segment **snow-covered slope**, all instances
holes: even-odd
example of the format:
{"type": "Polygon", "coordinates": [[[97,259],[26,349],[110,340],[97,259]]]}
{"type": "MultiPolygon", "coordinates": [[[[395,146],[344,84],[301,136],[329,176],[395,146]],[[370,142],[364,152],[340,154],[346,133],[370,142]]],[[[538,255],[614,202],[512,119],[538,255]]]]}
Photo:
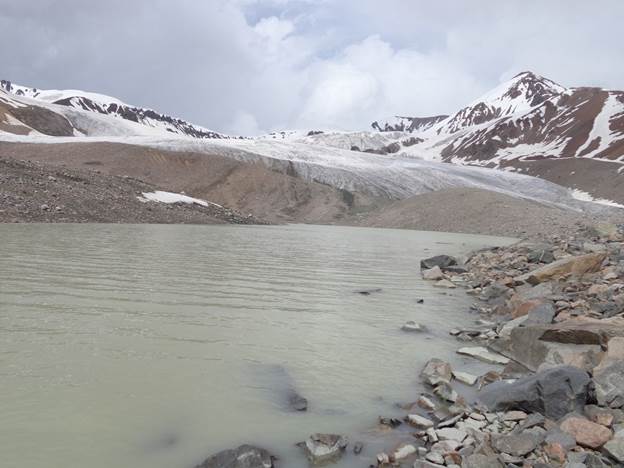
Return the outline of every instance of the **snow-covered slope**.
{"type": "MultiPolygon", "coordinates": [[[[514,78],[510,87],[503,87],[447,118],[435,117],[416,131],[370,132],[346,133],[312,131],[282,132],[255,139],[216,138],[172,128],[168,120],[152,117],[150,111],[130,107],[114,99],[90,93],[38,91],[4,83],[0,95],[0,140],[26,143],[113,142],[175,151],[218,155],[242,161],[257,162],[303,179],[373,196],[400,199],[427,192],[454,187],[475,187],[575,209],[583,205],[568,189],[541,179],[503,171],[449,164],[440,161],[469,161],[477,155],[483,165],[504,155],[503,151],[515,150],[535,139],[545,148],[546,140],[557,149],[562,133],[548,123],[562,120],[555,111],[578,112],[588,103],[574,90],[564,90],[551,82],[529,75],[514,78]],[[121,115],[130,108],[137,120],[121,115]]],[[[587,129],[588,137],[578,144],[584,154],[603,154],[613,148],[600,143],[613,136],[613,114],[620,111],[621,103],[619,95],[601,91],[608,106],[597,112],[596,126],[587,129]]],[[[571,114],[561,125],[570,128],[579,124],[571,114]]]]}
{"type": "Polygon", "coordinates": [[[575,157],[594,158],[624,162],[624,92],[604,90],[599,88],[566,88],[550,80],[529,72],[523,72],[446,118],[423,130],[407,131],[420,140],[417,144],[402,148],[400,152],[432,160],[483,165],[498,167],[516,159],[569,158],[575,157]]]}
{"type": "Polygon", "coordinates": [[[43,103],[59,105],[78,110],[114,117],[138,124],[158,131],[199,138],[229,138],[224,135],[194,124],[152,110],[129,105],[115,98],[100,94],[76,90],[41,90],[24,86],[16,85],[3,79],[0,83],[0,88],[6,92],[15,96],[29,98],[43,103]]]}

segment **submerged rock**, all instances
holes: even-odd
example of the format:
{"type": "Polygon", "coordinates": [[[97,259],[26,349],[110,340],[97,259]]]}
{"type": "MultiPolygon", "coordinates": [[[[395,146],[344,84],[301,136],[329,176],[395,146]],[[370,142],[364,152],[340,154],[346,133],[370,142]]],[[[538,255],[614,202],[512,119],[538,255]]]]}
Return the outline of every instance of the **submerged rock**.
{"type": "Polygon", "coordinates": [[[230,449],[222,451],[212,456],[195,468],[273,468],[275,458],[266,450],[249,445],[242,445],[235,449],[230,449]]]}
{"type": "Polygon", "coordinates": [[[518,380],[512,383],[504,382],[496,382],[485,387],[478,395],[478,400],[486,406],[490,411],[506,411],[516,409],[532,412],[538,412],[549,418],[558,419],[573,411],[581,412],[586,404],[590,379],[587,373],[578,368],[570,366],[558,366],[518,380]]]}
{"type": "Polygon", "coordinates": [[[308,407],[308,400],[297,393],[293,391],[289,396],[289,405],[292,410],[302,412],[307,411],[308,407]]]}
{"type": "Polygon", "coordinates": [[[344,436],[333,434],[322,434],[318,433],[310,436],[306,441],[301,444],[310,462],[314,464],[322,464],[331,462],[340,458],[343,454],[348,444],[348,439],[344,436]]]}
{"type": "Polygon", "coordinates": [[[400,328],[404,331],[409,332],[424,332],[427,328],[421,324],[418,323],[413,321],[408,321],[400,328]]]}

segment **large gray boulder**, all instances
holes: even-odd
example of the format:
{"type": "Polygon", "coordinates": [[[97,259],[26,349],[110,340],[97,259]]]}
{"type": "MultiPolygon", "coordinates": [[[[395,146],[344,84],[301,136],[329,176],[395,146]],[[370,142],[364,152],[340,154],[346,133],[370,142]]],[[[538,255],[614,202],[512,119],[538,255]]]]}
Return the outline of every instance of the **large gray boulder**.
{"type": "Polygon", "coordinates": [[[275,458],[266,450],[248,445],[242,445],[235,449],[230,449],[222,451],[212,456],[195,468],[273,468],[275,458]]]}
{"type": "Polygon", "coordinates": [[[599,363],[602,356],[602,347],[597,344],[579,344],[548,341],[543,339],[546,332],[552,329],[552,325],[536,325],[522,326],[529,319],[525,316],[507,323],[500,331],[499,339],[489,343],[490,348],[518,362],[532,371],[537,371],[547,367],[553,367],[561,365],[570,365],[590,371],[599,363]]]}
{"type": "Polygon", "coordinates": [[[443,270],[448,267],[457,265],[457,259],[453,257],[446,255],[440,255],[421,260],[420,265],[422,270],[428,270],[433,268],[437,266],[438,267],[443,270]]]}
{"type": "Polygon", "coordinates": [[[589,375],[584,371],[578,368],[570,366],[558,366],[518,380],[512,383],[503,381],[493,383],[485,387],[478,395],[478,401],[492,411],[505,411],[517,409],[529,412],[538,412],[551,419],[558,419],[573,411],[582,412],[586,402],[590,380],[589,375]]]}

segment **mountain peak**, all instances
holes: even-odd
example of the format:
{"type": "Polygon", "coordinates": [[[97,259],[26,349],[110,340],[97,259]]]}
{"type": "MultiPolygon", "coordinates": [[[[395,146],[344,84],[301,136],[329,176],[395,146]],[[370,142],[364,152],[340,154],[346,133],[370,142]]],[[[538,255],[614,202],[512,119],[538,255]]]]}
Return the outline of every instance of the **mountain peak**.
{"type": "Polygon", "coordinates": [[[493,89],[456,113],[438,132],[453,133],[463,128],[488,122],[497,119],[519,113],[524,113],[563,93],[567,89],[553,81],[538,75],[530,71],[525,71],[516,75],[508,81],[503,82],[493,89]]]}
{"type": "Polygon", "coordinates": [[[565,88],[553,81],[538,75],[530,71],[525,71],[516,75],[511,79],[502,83],[489,92],[479,98],[471,105],[482,103],[493,106],[500,107],[504,115],[510,115],[516,112],[528,110],[565,91],[565,88]]]}

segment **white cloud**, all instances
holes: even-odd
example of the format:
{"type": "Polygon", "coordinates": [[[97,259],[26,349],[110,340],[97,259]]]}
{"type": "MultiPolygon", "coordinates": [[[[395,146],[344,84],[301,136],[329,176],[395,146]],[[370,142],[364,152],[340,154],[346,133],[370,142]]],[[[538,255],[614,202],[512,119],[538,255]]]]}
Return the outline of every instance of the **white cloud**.
{"type": "Polygon", "coordinates": [[[565,0],[509,2],[493,0],[418,2],[411,0],[183,0],[110,0],[101,3],[76,0],[0,0],[0,42],[11,45],[0,49],[4,78],[44,88],[80,88],[110,94],[132,103],[158,109],[218,130],[245,133],[300,126],[317,128],[336,127],[346,129],[365,128],[374,120],[394,114],[428,115],[453,111],[497,84],[499,79],[529,68],[566,85],[596,85],[624,89],[624,44],[619,37],[624,4],[621,0],[565,0]]]}

